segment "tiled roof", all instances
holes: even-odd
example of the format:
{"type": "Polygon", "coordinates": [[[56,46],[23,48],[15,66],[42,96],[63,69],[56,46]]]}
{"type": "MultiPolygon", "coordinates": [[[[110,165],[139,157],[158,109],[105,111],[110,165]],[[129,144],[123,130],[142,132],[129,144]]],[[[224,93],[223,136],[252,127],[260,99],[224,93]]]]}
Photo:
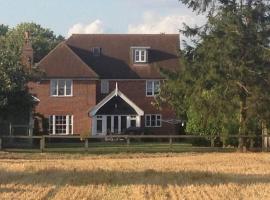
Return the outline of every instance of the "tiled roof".
{"type": "Polygon", "coordinates": [[[137,79],[162,78],[159,72],[159,68],[164,68],[175,71],[179,66],[179,59],[178,55],[179,47],[179,34],[76,34],[71,36],[68,40],[58,46],[47,56],[39,63],[40,68],[45,70],[48,77],[69,77],[92,78],[113,79],[137,79]],[[149,54],[149,62],[143,65],[133,64],[131,57],[131,47],[135,47],[137,46],[144,46],[150,47],[149,54]],[[100,56],[95,56],[91,55],[91,49],[94,47],[100,47],[102,52],[100,56]]]}

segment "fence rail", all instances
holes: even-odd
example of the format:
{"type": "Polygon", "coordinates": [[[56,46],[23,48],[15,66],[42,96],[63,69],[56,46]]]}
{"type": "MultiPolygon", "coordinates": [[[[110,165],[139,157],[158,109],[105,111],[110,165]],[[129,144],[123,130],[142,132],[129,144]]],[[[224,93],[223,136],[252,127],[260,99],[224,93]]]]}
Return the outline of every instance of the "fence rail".
{"type": "Polygon", "coordinates": [[[84,149],[88,151],[89,145],[89,141],[93,140],[94,139],[98,139],[107,141],[111,141],[115,139],[118,140],[123,140],[125,141],[127,146],[130,146],[131,142],[131,139],[166,139],[171,148],[173,144],[175,139],[205,139],[211,142],[211,147],[215,147],[215,143],[214,142],[217,137],[221,140],[224,138],[229,139],[227,138],[240,139],[248,139],[253,143],[254,143],[254,139],[261,139],[261,147],[262,151],[269,151],[270,149],[270,135],[235,135],[221,136],[217,136],[193,135],[112,135],[96,136],[92,136],[84,138],[78,135],[45,135],[43,136],[0,136],[0,150],[4,149],[3,148],[3,143],[4,139],[27,139],[32,140],[34,139],[39,140],[39,147],[40,151],[43,151],[48,148],[46,148],[46,140],[53,139],[79,139],[83,141],[84,143],[84,149]]]}

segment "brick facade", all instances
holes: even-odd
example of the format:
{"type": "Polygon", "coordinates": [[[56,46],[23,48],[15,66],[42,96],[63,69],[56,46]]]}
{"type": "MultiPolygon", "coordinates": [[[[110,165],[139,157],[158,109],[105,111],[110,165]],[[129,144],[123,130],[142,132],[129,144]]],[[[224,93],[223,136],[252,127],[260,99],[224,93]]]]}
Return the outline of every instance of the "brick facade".
{"type": "Polygon", "coordinates": [[[54,97],[50,96],[50,80],[45,80],[38,83],[33,83],[30,85],[31,91],[40,101],[38,105],[36,106],[35,110],[36,114],[40,114],[47,118],[51,115],[73,115],[73,119],[74,125],[73,130],[74,134],[87,134],[91,128],[91,121],[88,115],[89,109],[96,105],[96,81],[84,80],[73,80],[73,97],[54,97]]]}

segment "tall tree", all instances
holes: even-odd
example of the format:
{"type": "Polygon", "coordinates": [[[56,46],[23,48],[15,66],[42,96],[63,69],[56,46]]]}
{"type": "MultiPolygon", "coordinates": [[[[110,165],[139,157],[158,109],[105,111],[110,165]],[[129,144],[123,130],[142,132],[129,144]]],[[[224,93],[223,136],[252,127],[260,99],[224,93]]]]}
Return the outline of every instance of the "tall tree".
{"type": "MultiPolygon", "coordinates": [[[[218,117],[225,123],[232,116],[238,116],[239,135],[244,135],[248,134],[249,122],[254,118],[258,120],[257,123],[264,119],[269,121],[269,110],[265,109],[269,107],[270,97],[269,89],[270,85],[270,51],[269,47],[270,23],[270,11],[269,2],[264,0],[183,0],[181,1],[199,12],[205,12],[209,7],[209,12],[207,16],[208,21],[205,26],[192,28],[186,26],[182,33],[189,37],[194,36],[192,45],[186,44],[186,48],[183,52],[183,57],[185,61],[184,69],[181,73],[186,75],[168,76],[174,81],[182,78],[181,83],[187,87],[180,86],[180,99],[175,92],[162,97],[173,104],[180,101],[186,106],[185,110],[198,107],[197,111],[207,117],[213,118],[218,117]],[[173,99],[168,100],[168,96],[173,99]]],[[[243,150],[246,145],[244,140],[239,140],[239,147],[243,150]]],[[[168,89],[169,83],[167,85],[166,91],[177,91],[177,89],[168,89]]]]}

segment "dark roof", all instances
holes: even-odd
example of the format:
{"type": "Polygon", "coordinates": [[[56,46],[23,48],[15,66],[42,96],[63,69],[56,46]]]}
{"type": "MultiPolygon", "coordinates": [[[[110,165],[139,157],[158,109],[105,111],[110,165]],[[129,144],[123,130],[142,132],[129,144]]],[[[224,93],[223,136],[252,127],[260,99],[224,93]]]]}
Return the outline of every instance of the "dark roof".
{"type": "Polygon", "coordinates": [[[74,34],[66,41],[57,47],[39,63],[40,68],[45,70],[48,77],[77,77],[81,78],[85,77],[90,78],[119,79],[162,78],[159,72],[159,68],[164,68],[175,72],[179,66],[179,59],[178,55],[179,47],[179,34],[74,34]],[[131,48],[136,46],[141,46],[150,47],[149,54],[149,63],[143,65],[133,64],[131,57],[131,48]],[[101,56],[96,57],[91,55],[91,49],[94,47],[101,47],[101,56]]]}

